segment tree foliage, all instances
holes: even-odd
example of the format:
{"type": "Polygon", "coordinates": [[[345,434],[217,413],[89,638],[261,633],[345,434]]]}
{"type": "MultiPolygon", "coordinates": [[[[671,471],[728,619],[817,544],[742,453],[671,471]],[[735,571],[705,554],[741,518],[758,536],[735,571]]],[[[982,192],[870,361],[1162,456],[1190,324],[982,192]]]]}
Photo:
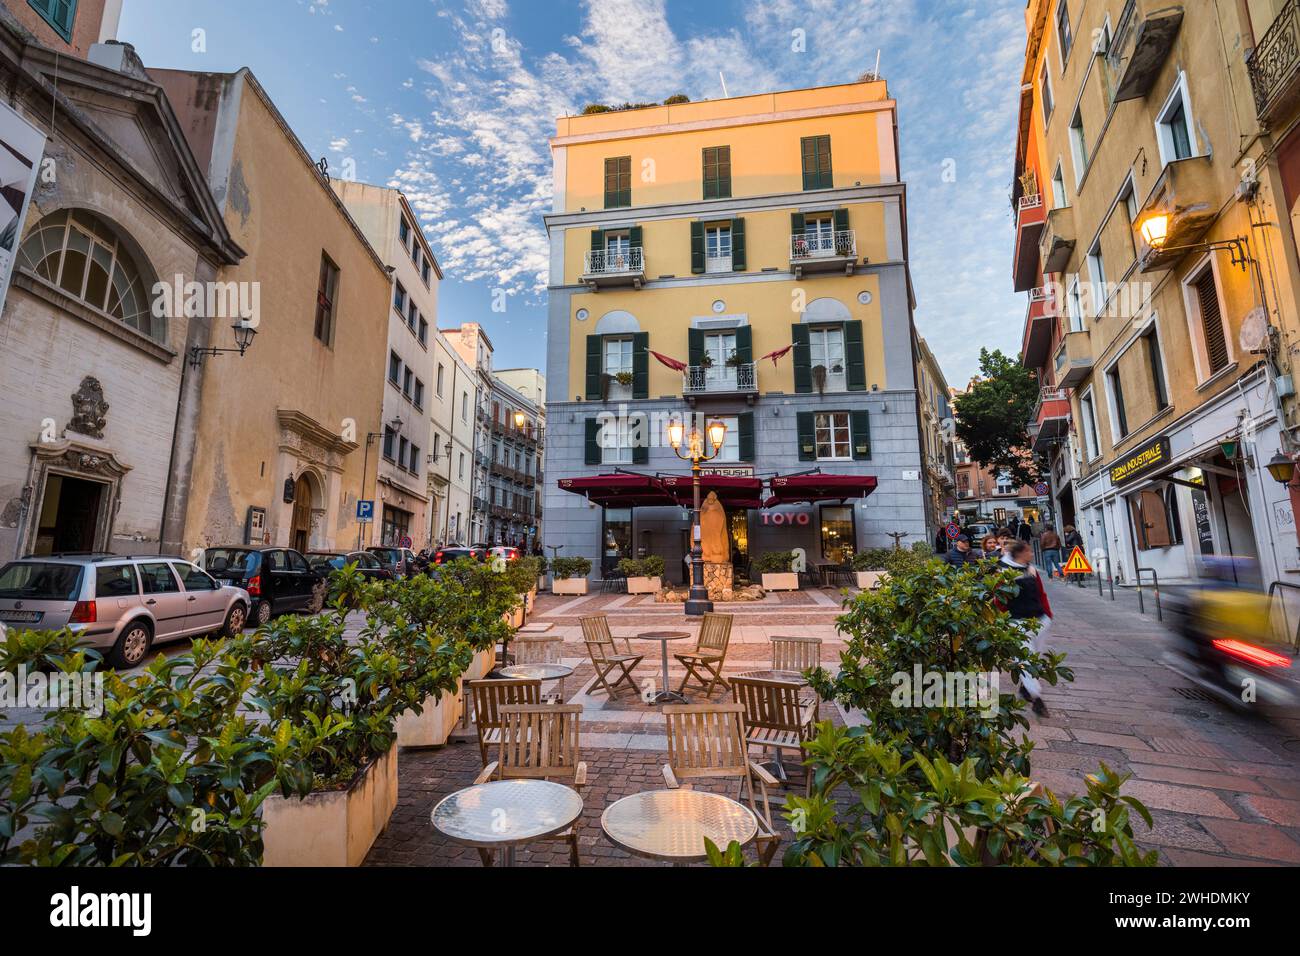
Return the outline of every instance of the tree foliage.
{"type": "Polygon", "coordinates": [[[995,471],[1008,471],[1018,485],[1034,484],[1041,477],[1028,450],[1030,444],[1027,429],[1039,397],[1040,387],[1036,376],[1018,361],[997,350],[982,349],[980,356],[980,377],[973,381],[968,391],[956,398],[957,434],[973,460],[995,471]]]}

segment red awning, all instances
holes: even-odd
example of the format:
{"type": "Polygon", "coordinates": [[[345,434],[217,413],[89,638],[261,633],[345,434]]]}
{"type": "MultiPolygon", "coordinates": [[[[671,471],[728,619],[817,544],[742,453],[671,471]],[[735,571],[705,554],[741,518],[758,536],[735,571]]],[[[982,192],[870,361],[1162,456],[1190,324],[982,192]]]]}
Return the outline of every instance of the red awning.
{"type": "MultiPolygon", "coordinates": [[[[701,497],[702,501],[712,491],[725,507],[758,509],[761,505],[762,480],[755,477],[728,476],[703,474],[701,478],[701,497]]],[[[693,507],[693,481],[691,476],[662,476],[659,480],[666,493],[673,498],[675,503],[685,507],[693,507]]]]}
{"type": "Polygon", "coordinates": [[[664,506],[674,503],[654,477],[630,473],[615,473],[601,475],[562,479],[557,483],[562,490],[581,495],[596,504],[611,507],[664,506]]]}
{"type": "Polygon", "coordinates": [[[843,501],[868,497],[877,488],[877,480],[874,476],[813,473],[772,478],[771,483],[771,495],[764,503],[764,507],[769,508],[785,504],[838,500],[843,501]]]}

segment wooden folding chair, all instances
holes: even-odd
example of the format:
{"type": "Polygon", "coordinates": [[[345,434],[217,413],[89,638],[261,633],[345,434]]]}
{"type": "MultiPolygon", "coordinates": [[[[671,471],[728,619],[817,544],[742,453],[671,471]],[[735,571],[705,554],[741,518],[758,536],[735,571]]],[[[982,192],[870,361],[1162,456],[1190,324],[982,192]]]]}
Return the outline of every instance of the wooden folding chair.
{"type": "MultiPolygon", "coordinates": [[[[494,779],[539,779],[563,783],[580,791],[587,781],[587,766],[580,758],[579,744],[581,705],[508,704],[500,706],[498,712],[501,722],[497,759],[486,765],[475,780],[474,784],[482,784],[494,779]]],[[[579,866],[577,827],[576,821],[573,826],[547,839],[564,840],[569,844],[571,866],[579,866]]],[[[479,849],[485,866],[491,866],[491,851],[479,849]]]]}
{"type": "Polygon", "coordinates": [[[819,667],[821,663],[822,638],[812,637],[797,637],[775,636],[770,639],[773,669],[800,672],[819,667]]]}
{"type": "Polygon", "coordinates": [[[733,619],[732,615],[709,612],[704,615],[695,651],[673,655],[677,660],[684,665],[687,671],[677,692],[682,694],[692,678],[703,688],[707,698],[716,687],[729,688],[729,684],[721,675],[729,643],[733,619]]]}
{"type": "Polygon", "coordinates": [[[644,656],[633,654],[629,638],[624,638],[626,654],[619,654],[614,638],[611,633],[606,615],[581,618],[584,638],[592,664],[596,672],[596,684],[604,689],[612,700],[624,684],[636,695],[640,695],[640,689],[632,676],[633,669],[643,660],[644,656]],[[613,682],[609,679],[611,672],[616,673],[613,682]]]}
{"type": "MultiPolygon", "coordinates": [[[[742,706],[744,714],[744,735],[747,744],[756,745],[773,751],[777,775],[784,785],[788,778],[781,760],[782,750],[798,751],[801,763],[804,758],[804,743],[815,735],[814,727],[818,717],[817,701],[808,702],[800,699],[801,688],[792,683],[739,676],[733,678],[731,687],[734,701],[742,706]]],[[[805,768],[805,789],[807,793],[811,779],[805,768]]]]}
{"type": "Polygon", "coordinates": [[[669,762],[662,768],[665,782],[669,789],[690,789],[694,780],[737,780],[739,796],[746,797],[748,806],[758,820],[759,830],[756,839],[760,862],[765,866],[769,865],[780,841],[773,822],[767,788],[779,783],[766,769],[748,759],[748,749],[743,736],[743,707],[738,704],[693,704],[689,705],[665,705],[662,710],[666,720],[669,762]],[[758,783],[757,796],[754,784],[756,779],[758,783]]]}
{"type": "Polygon", "coordinates": [[[500,743],[501,737],[500,708],[505,705],[519,704],[540,705],[541,681],[534,679],[483,679],[467,682],[473,704],[476,727],[482,762],[486,766],[489,761],[489,749],[500,743]]]}

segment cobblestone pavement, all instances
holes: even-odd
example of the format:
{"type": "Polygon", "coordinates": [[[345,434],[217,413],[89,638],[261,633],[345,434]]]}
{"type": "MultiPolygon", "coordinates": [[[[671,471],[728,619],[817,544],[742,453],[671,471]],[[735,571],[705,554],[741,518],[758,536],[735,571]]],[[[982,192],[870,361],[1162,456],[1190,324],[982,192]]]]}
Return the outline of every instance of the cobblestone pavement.
{"type": "MultiPolygon", "coordinates": [[[[1101,762],[1133,776],[1125,791],[1145,802],[1156,820],[1153,831],[1137,824],[1139,842],[1159,850],[1162,864],[1215,866],[1300,864],[1300,721],[1273,725],[1196,698],[1187,680],[1164,665],[1167,631],[1157,621],[1148,595],[1148,615],[1138,614],[1135,596],[1121,593],[1114,603],[1089,590],[1052,583],[1050,592],[1056,614],[1052,648],[1065,651],[1077,677],[1072,685],[1047,689],[1050,717],[1032,722],[1034,777],[1061,794],[1083,791],[1082,776],[1101,762]]],[[[590,779],[579,829],[581,858],[584,865],[652,865],[613,847],[600,831],[600,816],[605,806],[630,793],[663,787],[661,768],[667,757],[659,710],[627,697],[613,703],[585,692],[593,674],[581,643],[580,616],[607,613],[616,638],[650,629],[687,629],[679,609],[636,596],[599,594],[580,598],[540,597],[533,621],[563,642],[558,656],[577,669],[564,685],[567,700],[584,704],[582,748],[590,779]]],[[[440,749],[401,754],[400,806],[367,860],[368,865],[479,865],[477,852],[445,841],[429,824],[431,809],[443,796],[470,784],[481,766],[472,730],[440,749]]],[[[770,595],[766,601],[726,607],[736,617],[726,674],[768,664],[768,637],[781,634],[820,636],[825,640],[824,664],[834,665],[843,642],[834,627],[840,596],[829,590],[770,595]]],[[[520,865],[568,865],[565,844],[554,841],[520,849],[520,865]]],[[[633,644],[646,658],[637,669],[637,677],[659,678],[658,643],[633,644]]],[[[835,705],[823,704],[820,716],[844,723],[846,717],[835,705]]],[[[785,798],[779,790],[772,795],[775,813],[785,798]]],[[[673,661],[669,674],[674,682],[682,675],[673,661]]],[[[803,788],[800,772],[792,774],[796,790],[803,788]]]]}

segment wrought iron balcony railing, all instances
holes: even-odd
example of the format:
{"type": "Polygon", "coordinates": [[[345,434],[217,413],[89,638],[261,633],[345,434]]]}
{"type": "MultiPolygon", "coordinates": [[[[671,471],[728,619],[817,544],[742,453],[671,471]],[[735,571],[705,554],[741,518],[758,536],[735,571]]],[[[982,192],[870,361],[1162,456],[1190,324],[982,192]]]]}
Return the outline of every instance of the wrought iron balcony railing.
{"type": "Polygon", "coordinates": [[[1289,0],[1283,8],[1247,60],[1258,115],[1262,121],[1270,117],[1275,107],[1295,94],[1300,76],[1300,0],[1289,0]]]}
{"type": "Polygon", "coordinates": [[[796,234],[791,237],[791,259],[795,261],[809,259],[833,257],[856,257],[857,253],[855,230],[842,230],[833,232],[796,234]]]}
{"type": "Polygon", "coordinates": [[[690,366],[684,374],[683,391],[685,395],[753,393],[757,391],[757,363],[742,363],[722,366],[690,366]]]}
{"type": "Polygon", "coordinates": [[[634,246],[624,249],[593,250],[585,253],[585,275],[593,276],[608,275],[616,275],[628,273],[644,273],[643,247],[634,246]]]}

